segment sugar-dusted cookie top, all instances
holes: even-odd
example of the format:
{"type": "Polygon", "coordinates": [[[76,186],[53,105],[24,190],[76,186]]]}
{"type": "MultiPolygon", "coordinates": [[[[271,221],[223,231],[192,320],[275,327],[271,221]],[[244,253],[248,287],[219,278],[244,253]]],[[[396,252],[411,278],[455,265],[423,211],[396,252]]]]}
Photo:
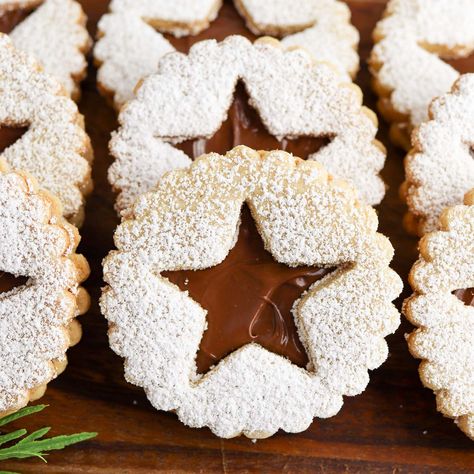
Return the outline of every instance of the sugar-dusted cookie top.
{"type": "Polygon", "coordinates": [[[401,291],[401,280],[388,266],[393,254],[389,241],[377,232],[377,218],[373,209],[357,200],[355,192],[345,183],[331,178],[319,163],[301,160],[281,151],[259,152],[240,146],[223,156],[216,154],[203,155],[188,168],[167,173],[153,191],[139,198],[131,214],[118,228],[115,235],[116,249],[104,260],[104,276],[109,286],[104,290],[101,307],[110,324],[110,347],[125,359],[125,375],[128,381],[144,388],[152,404],[158,409],[175,411],[182,422],[193,427],[208,426],[216,435],[227,438],[243,434],[252,438],[265,438],[280,429],[290,432],[304,431],[315,417],[331,417],[340,410],[343,396],[359,394],[368,383],[368,370],[378,367],[388,355],[384,337],[399,326],[399,314],[391,302],[401,291]],[[236,232],[239,228],[241,209],[244,201],[248,206],[266,250],[283,266],[296,267],[303,265],[320,268],[337,268],[317,282],[294,303],[292,313],[299,337],[308,355],[309,363],[302,367],[254,342],[237,348],[204,374],[197,372],[196,355],[210,321],[204,308],[164,276],[166,271],[199,270],[221,264],[236,244],[236,232]]]}
{"type": "Polygon", "coordinates": [[[109,7],[111,12],[125,13],[131,17],[137,17],[161,31],[172,33],[177,36],[196,34],[209,26],[210,22],[214,20],[222,4],[222,0],[180,0],[171,2],[168,0],[112,0],[109,7]]]}
{"type": "MultiPolygon", "coordinates": [[[[116,160],[110,169],[109,178],[115,189],[120,191],[117,206],[120,211],[127,210],[140,193],[150,190],[164,172],[174,168],[187,166],[192,160],[174,145],[190,139],[211,137],[217,132],[226,118],[238,82],[242,81],[250,97],[250,105],[257,111],[266,130],[274,137],[293,139],[300,137],[327,137],[331,142],[308,158],[324,164],[333,175],[347,179],[355,185],[363,199],[371,204],[380,203],[386,189],[379,175],[385,159],[385,149],[374,139],[377,129],[377,122],[374,114],[361,105],[362,94],[356,86],[341,83],[340,76],[327,64],[315,63],[303,49],[286,50],[275,40],[258,40],[254,45],[241,36],[232,36],[220,43],[213,40],[200,42],[192,47],[189,54],[173,53],[161,59],[157,73],[146,78],[138,89],[136,98],[124,107],[119,117],[120,127],[109,145],[116,160]]],[[[237,144],[243,143],[236,137],[237,144]]]]}
{"type": "Polygon", "coordinates": [[[47,383],[57,376],[66,364],[65,350],[80,339],[80,328],[73,318],[86,311],[89,303],[87,294],[78,284],[88,276],[88,265],[83,257],[74,253],[79,241],[77,230],[62,219],[59,201],[37,188],[33,179],[23,174],[5,173],[0,168],[0,416],[20,408],[43,394],[47,383]],[[3,292],[6,274],[25,277],[26,283],[3,292]]]}
{"type": "Polygon", "coordinates": [[[85,57],[91,45],[91,41],[86,29],[86,18],[81,6],[76,0],[22,0],[18,1],[8,0],[0,0],[0,16],[3,11],[39,7],[11,31],[10,35],[15,46],[31,55],[41,64],[45,71],[55,77],[76,101],[80,96],[79,83],[85,75],[87,64],[85,57]]]}
{"type": "Polygon", "coordinates": [[[470,438],[474,439],[474,341],[474,190],[465,197],[465,205],[460,205],[450,208],[443,213],[440,220],[440,231],[431,233],[423,237],[420,243],[420,259],[414,266],[410,275],[410,282],[415,292],[413,296],[405,302],[405,314],[412,323],[419,328],[408,336],[408,344],[413,355],[423,360],[419,369],[422,382],[436,393],[438,411],[454,419],[458,425],[470,438]]]}
{"type": "Polygon", "coordinates": [[[451,92],[435,100],[430,107],[430,120],[416,129],[412,137],[413,147],[405,161],[406,181],[403,187],[409,210],[407,222],[410,229],[422,235],[437,228],[439,216],[446,207],[461,203],[466,192],[474,187],[474,161],[472,151],[474,144],[474,74],[465,74],[455,83],[451,92]]]}
{"type": "Polygon", "coordinates": [[[91,190],[91,171],[89,162],[93,156],[89,139],[83,129],[83,120],[78,111],[76,104],[65,94],[63,89],[57,81],[43,72],[38,64],[30,57],[14,48],[8,36],[0,34],[0,127],[27,127],[27,131],[20,139],[0,153],[0,158],[5,160],[10,168],[26,171],[34,176],[42,187],[56,195],[61,201],[64,207],[64,216],[73,223],[80,224],[83,218],[84,208],[84,196],[91,190]]]}
{"type": "Polygon", "coordinates": [[[223,38],[223,30],[228,35],[245,33],[254,35],[275,34],[283,38],[285,46],[303,46],[318,60],[331,62],[344,77],[355,76],[358,69],[359,58],[356,51],[359,38],[358,32],[350,23],[350,12],[346,4],[336,0],[298,0],[298,6],[291,0],[275,0],[263,2],[235,0],[235,7],[246,21],[248,31],[235,19],[238,15],[230,4],[223,5],[223,15],[215,23],[211,23],[216,17],[222,2],[217,0],[203,0],[199,1],[177,0],[169,2],[118,0],[113,0],[110,5],[110,13],[104,16],[99,23],[99,40],[94,53],[96,61],[100,66],[98,77],[100,89],[108,96],[112,98],[117,109],[133,97],[133,91],[137,82],[155,71],[159,58],[173,50],[178,42],[172,38],[168,40],[161,33],[170,32],[176,37],[205,31],[197,39],[188,39],[188,46],[200,39],[216,37],[223,38]],[[140,46],[147,43],[146,49],[140,46]]]}
{"type": "Polygon", "coordinates": [[[384,17],[378,24],[374,33],[375,44],[370,61],[375,81],[375,88],[380,97],[379,107],[388,120],[397,124],[392,129],[394,138],[400,138],[400,129],[404,135],[403,141],[409,143],[409,135],[411,128],[426,120],[428,116],[428,106],[434,98],[449,91],[459,75],[455,69],[441,59],[467,56],[474,48],[474,2],[469,0],[392,0],[388,4],[384,17]]]}

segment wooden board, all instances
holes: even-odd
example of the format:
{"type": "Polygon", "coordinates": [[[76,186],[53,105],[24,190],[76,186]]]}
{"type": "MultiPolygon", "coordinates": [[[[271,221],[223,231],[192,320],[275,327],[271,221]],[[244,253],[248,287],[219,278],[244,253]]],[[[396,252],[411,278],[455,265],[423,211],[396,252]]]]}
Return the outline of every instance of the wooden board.
{"type": "MultiPolygon", "coordinates": [[[[106,335],[107,325],[99,311],[97,302],[101,286],[101,260],[113,246],[112,237],[117,221],[113,208],[113,197],[106,179],[106,171],[111,162],[106,148],[110,133],[116,126],[114,112],[95,90],[95,69],[90,66],[88,78],[83,85],[83,97],[80,103],[95,150],[94,179],[96,189],[87,206],[87,219],[82,230],[83,240],[80,249],[91,262],[92,274],[86,285],[94,300],[90,312],[82,319],[84,334],[81,344],[70,351],[68,370],[52,384],[42,401],[51,405],[45,412],[25,422],[31,430],[45,425],[53,427],[52,434],[97,430],[100,434],[96,440],[49,456],[49,466],[35,460],[0,464],[0,468],[30,473],[145,473],[162,471],[225,472],[372,472],[381,473],[418,472],[423,473],[474,472],[474,445],[455,426],[453,422],[437,413],[433,393],[422,387],[417,374],[417,362],[409,355],[403,335],[412,329],[405,320],[395,335],[389,337],[390,353],[388,361],[373,373],[367,390],[360,396],[347,398],[341,412],[332,419],[314,421],[310,429],[298,435],[280,434],[255,444],[247,439],[219,440],[206,429],[195,430],[183,426],[173,414],[155,412],[141,390],[124,382],[121,360],[109,349],[106,335]]],[[[391,187],[380,209],[381,231],[388,235],[396,249],[394,268],[405,278],[416,256],[416,240],[405,233],[401,225],[404,207],[398,196],[398,187],[403,178],[402,153],[389,145],[386,125],[382,124],[379,138],[388,146],[389,156],[383,175],[391,187]]],[[[357,81],[364,91],[366,104],[373,109],[375,98],[369,87],[369,76],[365,62],[371,48],[371,31],[383,12],[385,0],[348,1],[352,10],[354,23],[361,33],[362,68],[357,81]]],[[[83,0],[89,18],[91,33],[95,34],[96,22],[108,6],[105,0],[83,0]]],[[[474,60],[463,62],[463,70],[474,70],[474,60]]],[[[410,294],[406,287],[404,296],[410,294]]]]}

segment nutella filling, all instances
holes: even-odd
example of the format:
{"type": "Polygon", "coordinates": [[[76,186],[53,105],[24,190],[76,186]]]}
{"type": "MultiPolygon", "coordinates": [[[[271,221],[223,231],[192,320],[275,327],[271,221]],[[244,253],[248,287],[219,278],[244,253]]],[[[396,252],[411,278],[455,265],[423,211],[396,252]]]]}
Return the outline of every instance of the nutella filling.
{"type": "Polygon", "coordinates": [[[27,283],[28,277],[16,277],[8,273],[0,271],[0,294],[8,292],[23,285],[27,283]]]}
{"type": "Polygon", "coordinates": [[[291,309],[295,301],[315,282],[334,270],[311,267],[302,267],[292,268],[276,262],[270,253],[266,251],[248,207],[244,205],[242,212],[238,240],[226,259],[219,265],[205,270],[164,272],[163,276],[186,292],[206,310],[208,327],[203,336],[197,356],[198,373],[204,373],[228,354],[248,343],[254,342],[275,353],[288,358],[300,367],[305,367],[308,362],[307,354],[299,338],[291,309]]]}
{"type": "Polygon", "coordinates": [[[33,9],[27,9],[22,8],[8,11],[0,15],[0,33],[8,34],[20,23],[24,20],[32,13],[33,9]]]}
{"type": "Polygon", "coordinates": [[[465,289],[455,290],[454,295],[466,305],[469,306],[473,306],[474,308],[474,288],[468,288],[470,289],[465,289]]]}
{"type": "Polygon", "coordinates": [[[0,154],[6,149],[12,145],[23,136],[23,134],[27,131],[27,127],[4,127],[0,125],[0,154]]]}

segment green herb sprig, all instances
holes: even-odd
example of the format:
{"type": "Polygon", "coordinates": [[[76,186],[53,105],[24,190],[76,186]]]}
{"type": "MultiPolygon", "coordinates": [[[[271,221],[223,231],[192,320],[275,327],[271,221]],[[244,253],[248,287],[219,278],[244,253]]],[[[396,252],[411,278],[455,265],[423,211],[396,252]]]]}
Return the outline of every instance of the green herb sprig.
{"type": "MultiPolygon", "coordinates": [[[[69,435],[63,435],[50,438],[43,438],[52,428],[46,427],[29,434],[26,429],[20,429],[6,434],[0,435],[0,462],[11,459],[23,459],[32,457],[36,457],[46,462],[45,457],[49,451],[60,450],[68,446],[88,440],[97,436],[96,432],[87,432],[69,435]],[[1,447],[7,445],[7,447],[1,447]]],[[[44,410],[48,405],[37,405],[24,408],[14,413],[0,419],[0,428],[16,420],[44,410]]],[[[0,474],[13,474],[6,471],[0,470],[0,474]]]]}

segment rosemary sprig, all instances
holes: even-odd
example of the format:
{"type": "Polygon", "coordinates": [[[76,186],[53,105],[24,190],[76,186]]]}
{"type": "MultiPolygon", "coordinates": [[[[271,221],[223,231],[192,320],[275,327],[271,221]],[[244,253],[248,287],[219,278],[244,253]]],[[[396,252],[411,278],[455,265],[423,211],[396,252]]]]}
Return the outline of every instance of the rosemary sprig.
{"type": "MultiPolygon", "coordinates": [[[[47,451],[60,450],[66,447],[95,437],[98,433],[88,432],[69,435],[63,435],[50,438],[43,438],[52,428],[46,427],[29,434],[26,429],[20,429],[6,434],[0,435],[0,462],[10,459],[23,459],[32,457],[36,457],[46,462],[47,451]],[[9,445],[6,447],[1,447],[4,445],[9,445]]],[[[37,405],[24,408],[12,414],[0,419],[0,427],[4,426],[18,419],[41,411],[47,407],[47,405],[37,405]]],[[[0,474],[9,474],[5,471],[0,471],[0,474]]]]}

